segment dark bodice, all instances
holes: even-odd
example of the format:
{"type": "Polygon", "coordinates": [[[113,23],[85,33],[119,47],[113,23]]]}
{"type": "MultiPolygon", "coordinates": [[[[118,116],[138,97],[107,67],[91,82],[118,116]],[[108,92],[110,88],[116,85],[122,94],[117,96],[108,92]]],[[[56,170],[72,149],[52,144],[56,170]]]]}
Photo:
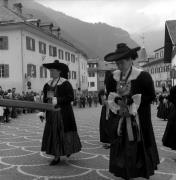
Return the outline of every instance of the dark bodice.
{"type": "Polygon", "coordinates": [[[74,99],[74,95],[72,86],[71,86],[70,82],[66,81],[61,84],[60,84],[55,87],[54,88],[49,85],[50,84],[45,84],[43,91],[44,93],[44,102],[48,103],[47,92],[50,91],[54,91],[54,95],[57,99],[57,104],[58,106],[62,106],[70,104],[74,99]]]}

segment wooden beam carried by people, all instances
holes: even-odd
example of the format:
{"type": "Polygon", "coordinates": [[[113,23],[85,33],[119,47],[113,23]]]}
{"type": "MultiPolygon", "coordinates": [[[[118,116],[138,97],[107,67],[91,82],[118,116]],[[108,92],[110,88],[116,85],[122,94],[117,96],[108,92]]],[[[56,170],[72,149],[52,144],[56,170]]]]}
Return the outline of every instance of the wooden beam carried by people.
{"type": "Polygon", "coordinates": [[[9,99],[0,99],[0,106],[7,107],[27,108],[32,109],[43,110],[56,111],[60,109],[58,108],[54,108],[56,107],[52,104],[38,102],[26,101],[19,100],[9,99]]]}

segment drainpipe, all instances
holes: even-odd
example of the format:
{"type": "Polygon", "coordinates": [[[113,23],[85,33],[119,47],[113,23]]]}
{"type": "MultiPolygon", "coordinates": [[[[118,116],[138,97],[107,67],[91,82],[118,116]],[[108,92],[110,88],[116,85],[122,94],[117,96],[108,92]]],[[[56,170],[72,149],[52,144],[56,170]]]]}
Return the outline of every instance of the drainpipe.
{"type": "Polygon", "coordinates": [[[22,68],[21,66],[22,70],[22,91],[25,91],[25,80],[24,67],[24,62],[23,49],[23,31],[21,28],[21,62],[22,68]]]}

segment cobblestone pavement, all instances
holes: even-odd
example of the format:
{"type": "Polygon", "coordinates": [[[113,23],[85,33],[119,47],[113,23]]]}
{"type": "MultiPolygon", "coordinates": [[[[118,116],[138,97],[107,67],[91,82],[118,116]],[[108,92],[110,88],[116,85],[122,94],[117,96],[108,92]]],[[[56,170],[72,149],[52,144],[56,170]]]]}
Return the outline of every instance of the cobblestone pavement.
{"type": "MultiPolygon", "coordinates": [[[[74,109],[79,133],[83,147],[81,152],[74,154],[69,158],[63,157],[61,159],[61,163],[56,166],[50,166],[48,165],[52,158],[44,153],[40,152],[41,141],[44,124],[40,122],[35,113],[34,114],[20,115],[17,119],[13,119],[10,123],[4,124],[0,124],[0,180],[54,180],[58,179],[75,180],[103,180],[107,179],[114,180],[123,180],[120,178],[115,177],[108,172],[109,158],[109,150],[103,149],[101,144],[99,141],[99,120],[101,108],[100,106],[96,108],[74,109]]],[[[166,124],[166,122],[156,118],[156,106],[152,106],[153,123],[161,162],[155,175],[150,178],[152,180],[176,180],[176,152],[162,146],[161,140],[166,124]]],[[[138,178],[134,180],[143,180],[143,178],[138,178]]]]}

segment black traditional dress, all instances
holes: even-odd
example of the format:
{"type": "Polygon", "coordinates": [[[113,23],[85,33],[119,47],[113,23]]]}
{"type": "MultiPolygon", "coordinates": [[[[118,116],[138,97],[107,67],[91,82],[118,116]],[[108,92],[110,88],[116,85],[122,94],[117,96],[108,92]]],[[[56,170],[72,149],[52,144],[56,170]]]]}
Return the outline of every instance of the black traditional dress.
{"type": "Polygon", "coordinates": [[[176,150],[176,139],[175,141],[176,133],[176,87],[172,87],[174,88],[171,88],[171,92],[168,98],[169,102],[172,103],[172,111],[170,111],[170,113],[168,117],[168,122],[162,139],[163,145],[170,148],[174,150],[176,150]]]}
{"type": "Polygon", "coordinates": [[[170,108],[169,110],[169,105],[167,101],[167,96],[166,95],[162,95],[162,93],[159,97],[159,104],[157,108],[157,117],[161,119],[167,120],[168,118],[169,112],[170,108]]]}
{"type": "MultiPolygon", "coordinates": [[[[111,145],[110,152],[110,156],[109,171],[115,175],[115,176],[120,177],[127,179],[141,177],[148,178],[154,174],[154,170],[156,170],[159,163],[159,158],[153,130],[151,119],[151,109],[150,105],[155,97],[154,85],[151,77],[148,72],[143,71],[133,66],[129,72],[129,77],[124,81],[129,87],[129,92],[130,93],[121,98],[126,98],[126,102],[131,105],[133,104],[132,97],[135,95],[141,95],[141,101],[139,107],[135,116],[131,114],[128,116],[122,115],[121,110],[114,111],[114,109],[110,110],[110,118],[118,120],[118,128],[121,127],[121,134],[119,137],[117,134],[117,129],[113,132],[116,137],[111,145]]],[[[117,88],[121,83],[121,74],[119,70],[114,72],[114,78],[117,82],[117,88]]]]}
{"type": "Polygon", "coordinates": [[[51,81],[45,84],[43,90],[44,94],[43,101],[46,103],[50,103],[53,96],[57,98],[57,103],[56,107],[61,107],[60,111],[47,111],[46,114],[46,122],[43,135],[41,151],[45,151],[47,155],[48,154],[53,155],[58,157],[59,156],[69,155],[73,153],[79,152],[81,149],[81,144],[80,139],[77,132],[77,128],[73,111],[71,104],[71,103],[74,99],[74,96],[73,89],[70,83],[66,79],[62,78],[60,78],[57,83],[54,87],[51,85],[51,81]]]}
{"type": "Polygon", "coordinates": [[[101,97],[104,96],[106,100],[109,94],[109,93],[116,90],[116,82],[113,78],[113,76],[112,72],[108,71],[106,74],[105,80],[104,82],[105,86],[105,90],[101,90],[99,93],[99,101],[102,106],[100,118],[99,130],[100,132],[100,142],[105,143],[112,143],[112,142],[114,139],[114,134],[112,130],[112,129],[117,128],[117,121],[113,119],[110,119],[108,118],[109,114],[107,114],[108,110],[108,106],[107,105],[103,105],[102,102],[101,97]]]}

